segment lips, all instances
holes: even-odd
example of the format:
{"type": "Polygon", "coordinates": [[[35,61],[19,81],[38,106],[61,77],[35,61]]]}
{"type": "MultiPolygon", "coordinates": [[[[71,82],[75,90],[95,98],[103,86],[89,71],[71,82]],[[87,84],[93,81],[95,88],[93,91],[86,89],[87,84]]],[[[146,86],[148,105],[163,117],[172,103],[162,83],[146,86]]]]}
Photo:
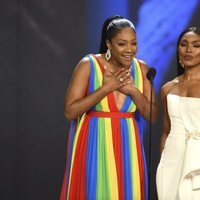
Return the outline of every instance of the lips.
{"type": "Polygon", "coordinates": [[[133,56],[131,55],[123,55],[123,58],[127,60],[132,60],[133,58],[133,56]]]}
{"type": "Polygon", "coordinates": [[[184,60],[190,60],[194,58],[190,55],[185,55],[184,58],[184,60]]]}

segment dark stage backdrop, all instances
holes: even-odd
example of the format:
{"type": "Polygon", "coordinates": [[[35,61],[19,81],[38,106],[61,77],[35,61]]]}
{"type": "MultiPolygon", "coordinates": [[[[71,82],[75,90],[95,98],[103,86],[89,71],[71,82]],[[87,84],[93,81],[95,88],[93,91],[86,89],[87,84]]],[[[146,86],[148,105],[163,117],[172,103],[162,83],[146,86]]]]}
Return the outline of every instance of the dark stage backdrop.
{"type": "Polygon", "coordinates": [[[87,52],[84,50],[85,44],[85,34],[84,29],[85,25],[84,6],[84,1],[78,1],[74,0],[73,3],[65,0],[53,1],[55,0],[0,0],[0,21],[1,25],[0,50],[0,140],[0,200],[58,200],[65,166],[65,156],[67,144],[67,134],[68,124],[64,117],[63,107],[65,91],[74,67],[78,61],[87,52]]]}
{"type": "MultiPolygon", "coordinates": [[[[65,91],[74,68],[81,57],[92,52],[87,52],[86,47],[86,17],[85,1],[49,0],[1,0],[0,3],[0,199],[5,200],[58,200],[65,166],[65,159],[67,143],[67,133],[69,124],[65,119],[63,110],[65,91]]],[[[152,155],[152,199],[156,199],[155,188],[155,171],[158,159],[158,149],[161,119],[159,118],[158,122],[153,127],[153,131],[156,135],[153,140],[152,155]]],[[[166,76],[166,81],[176,74],[175,68],[171,68],[170,75],[166,76]]],[[[193,19],[194,25],[199,17],[197,14],[193,19]]],[[[171,66],[176,66],[175,61],[172,61],[171,66]]],[[[145,144],[149,144],[147,136],[145,144]]],[[[146,147],[147,151],[148,156],[148,147],[146,147]]]]}

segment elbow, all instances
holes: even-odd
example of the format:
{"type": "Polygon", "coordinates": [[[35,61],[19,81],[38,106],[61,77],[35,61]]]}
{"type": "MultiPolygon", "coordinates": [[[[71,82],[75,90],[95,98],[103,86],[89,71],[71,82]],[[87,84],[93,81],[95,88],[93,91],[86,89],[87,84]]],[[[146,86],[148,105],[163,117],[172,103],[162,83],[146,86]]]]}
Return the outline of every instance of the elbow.
{"type": "Polygon", "coordinates": [[[153,116],[152,115],[151,124],[154,124],[157,120],[157,116],[153,116]]]}
{"type": "Polygon", "coordinates": [[[145,114],[144,117],[148,122],[149,120],[151,124],[154,124],[157,120],[158,116],[158,112],[157,107],[153,107],[151,112],[150,110],[149,112],[149,109],[144,111],[145,114]]]}
{"type": "Polygon", "coordinates": [[[77,118],[73,113],[65,110],[64,115],[67,120],[70,121],[77,118]]]}
{"type": "Polygon", "coordinates": [[[68,121],[73,120],[78,118],[79,116],[75,108],[67,107],[65,107],[64,114],[65,117],[68,121]]]}
{"type": "Polygon", "coordinates": [[[157,110],[152,113],[151,123],[153,124],[157,121],[158,117],[158,113],[157,110]]]}
{"type": "Polygon", "coordinates": [[[157,104],[153,104],[152,108],[152,112],[151,123],[153,124],[157,121],[158,117],[158,108],[157,104]]]}
{"type": "Polygon", "coordinates": [[[73,120],[74,118],[73,117],[69,112],[65,111],[64,114],[65,118],[69,121],[73,120]]]}
{"type": "Polygon", "coordinates": [[[152,114],[152,124],[153,124],[157,121],[158,117],[158,112],[157,107],[154,111],[153,109],[154,112],[152,114]]]}

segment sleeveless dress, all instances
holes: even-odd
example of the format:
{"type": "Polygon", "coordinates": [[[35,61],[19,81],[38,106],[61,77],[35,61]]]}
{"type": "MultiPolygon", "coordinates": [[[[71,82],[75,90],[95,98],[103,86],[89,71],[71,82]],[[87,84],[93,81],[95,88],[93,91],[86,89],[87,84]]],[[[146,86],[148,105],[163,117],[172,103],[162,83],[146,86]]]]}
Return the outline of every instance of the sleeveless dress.
{"type": "Polygon", "coordinates": [[[156,179],[158,196],[159,200],[200,200],[200,98],[186,97],[181,97],[177,95],[171,94],[167,94],[167,101],[168,111],[170,119],[171,125],[171,129],[169,134],[166,140],[164,150],[163,150],[160,162],[158,166],[156,179]]]}
{"type": "MultiPolygon", "coordinates": [[[[68,141],[67,160],[66,168],[60,198],[60,200],[73,199],[92,199],[110,200],[127,199],[142,200],[147,199],[147,175],[145,157],[143,145],[141,129],[139,125],[140,121],[139,115],[136,111],[136,106],[129,95],[127,96],[122,108],[118,111],[113,92],[111,92],[89,111],[82,116],[76,121],[71,122],[68,141]]],[[[88,55],[90,62],[90,77],[87,90],[87,94],[90,94],[102,86],[103,76],[103,68],[97,58],[93,55],[88,55]]],[[[137,86],[142,93],[143,91],[143,79],[142,74],[138,60],[134,57],[131,67],[131,73],[137,86]]]]}

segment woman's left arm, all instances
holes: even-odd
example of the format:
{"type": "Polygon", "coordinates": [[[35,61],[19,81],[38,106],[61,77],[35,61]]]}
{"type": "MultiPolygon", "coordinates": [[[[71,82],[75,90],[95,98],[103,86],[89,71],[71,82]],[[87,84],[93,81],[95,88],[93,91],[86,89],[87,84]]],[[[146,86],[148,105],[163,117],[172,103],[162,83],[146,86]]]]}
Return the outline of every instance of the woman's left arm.
{"type": "MultiPolygon", "coordinates": [[[[146,64],[142,61],[139,61],[140,64],[143,77],[143,93],[141,93],[137,87],[134,87],[134,90],[132,90],[131,94],[130,94],[137,108],[141,114],[146,120],[150,120],[150,97],[151,87],[150,82],[146,77],[146,75],[149,69],[146,64]]],[[[158,109],[156,97],[154,88],[152,85],[152,123],[154,123],[156,121],[158,113],[158,109]]]]}
{"type": "MultiPolygon", "coordinates": [[[[140,63],[143,79],[143,93],[141,92],[140,91],[136,86],[133,79],[129,73],[130,78],[126,80],[126,85],[120,88],[119,87],[119,91],[127,95],[130,95],[136,105],[137,109],[140,113],[146,120],[150,120],[150,93],[151,87],[150,82],[146,77],[146,73],[147,73],[149,69],[146,64],[142,61],[138,62],[140,63]]],[[[154,123],[156,121],[158,113],[157,102],[155,92],[153,86],[152,88],[152,123],[154,123]]]]}

